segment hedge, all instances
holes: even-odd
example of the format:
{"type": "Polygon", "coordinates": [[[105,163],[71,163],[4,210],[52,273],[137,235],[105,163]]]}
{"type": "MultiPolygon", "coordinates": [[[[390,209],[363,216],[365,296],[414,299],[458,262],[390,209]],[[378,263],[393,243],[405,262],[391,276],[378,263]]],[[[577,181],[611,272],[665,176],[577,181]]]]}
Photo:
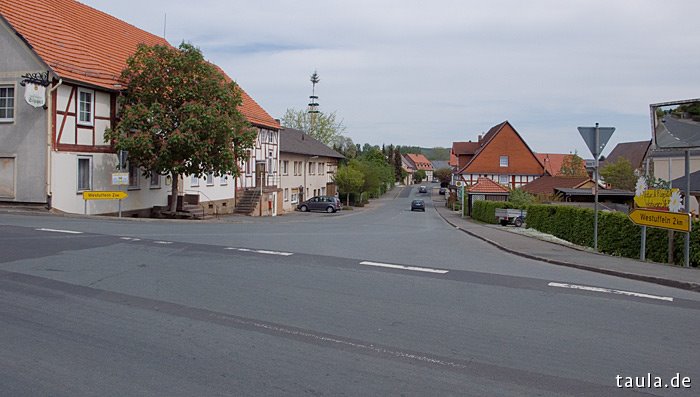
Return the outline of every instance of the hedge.
{"type": "MultiPolygon", "coordinates": [[[[498,224],[495,215],[495,210],[498,208],[513,208],[511,203],[503,201],[474,201],[472,204],[472,211],[471,218],[484,222],[494,224],[498,224]]],[[[466,207],[465,210],[466,213],[466,207]]]]}
{"type": "MultiPolygon", "coordinates": [[[[579,245],[593,247],[594,213],[592,209],[551,205],[533,205],[528,207],[526,226],[558,237],[579,245]]],[[[598,242],[599,251],[608,254],[633,258],[639,258],[641,239],[641,227],[630,221],[626,214],[618,212],[599,211],[598,242]]],[[[667,262],[668,250],[668,231],[654,228],[647,228],[646,258],[656,262],[667,262]]],[[[693,222],[691,236],[691,244],[690,261],[692,266],[700,266],[700,222],[693,222]]],[[[684,247],[684,233],[674,233],[674,259],[676,264],[682,264],[684,247]]]]}

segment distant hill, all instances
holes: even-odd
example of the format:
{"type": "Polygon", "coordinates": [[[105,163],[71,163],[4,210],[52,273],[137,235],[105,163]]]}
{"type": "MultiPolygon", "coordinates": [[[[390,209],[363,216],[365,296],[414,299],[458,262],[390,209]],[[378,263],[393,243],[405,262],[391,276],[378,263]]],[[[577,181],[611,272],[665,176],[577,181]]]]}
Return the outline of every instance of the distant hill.
{"type": "Polygon", "coordinates": [[[447,148],[438,147],[432,148],[423,148],[415,146],[401,146],[400,150],[402,154],[411,153],[418,153],[422,154],[427,158],[432,161],[449,161],[450,157],[450,153],[451,149],[447,148]]]}

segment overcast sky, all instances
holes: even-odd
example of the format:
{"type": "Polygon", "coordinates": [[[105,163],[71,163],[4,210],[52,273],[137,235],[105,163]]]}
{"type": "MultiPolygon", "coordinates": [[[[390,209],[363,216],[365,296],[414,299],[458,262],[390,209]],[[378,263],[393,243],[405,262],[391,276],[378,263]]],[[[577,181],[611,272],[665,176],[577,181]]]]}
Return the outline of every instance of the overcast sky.
{"type": "Polygon", "coordinates": [[[272,1],[82,0],[85,3],[162,37],[167,13],[166,38],[175,46],[184,40],[198,46],[209,60],[219,65],[273,117],[280,118],[287,108],[305,109],[312,88],[308,77],[317,69],[321,79],[315,90],[323,112],[337,112],[354,143],[390,144],[451,147],[452,142],[473,140],[496,124],[508,119],[534,151],[567,153],[576,150],[585,157],[591,157],[575,127],[600,125],[617,127],[605,154],[618,142],[650,139],[649,104],[700,97],[700,3],[696,0],[646,1],[642,0],[462,1],[363,0],[341,1],[272,1]]]}

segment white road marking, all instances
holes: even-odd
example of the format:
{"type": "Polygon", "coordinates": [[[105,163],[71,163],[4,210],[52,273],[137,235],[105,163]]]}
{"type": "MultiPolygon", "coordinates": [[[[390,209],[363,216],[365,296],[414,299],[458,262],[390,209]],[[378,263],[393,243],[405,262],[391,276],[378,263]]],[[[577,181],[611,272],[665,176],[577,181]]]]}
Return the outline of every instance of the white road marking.
{"type": "Polygon", "coordinates": [[[597,287],[586,286],[563,283],[551,282],[547,285],[552,287],[572,289],[588,291],[614,294],[635,297],[652,299],[673,302],[675,298],[669,297],[659,296],[641,293],[619,290],[597,287]]]}
{"type": "Polygon", "coordinates": [[[162,245],[172,244],[172,242],[166,241],[155,241],[152,243],[159,244],[164,244],[162,245]]]}
{"type": "Polygon", "coordinates": [[[450,271],[446,270],[436,269],[419,267],[390,264],[380,263],[374,262],[364,261],[359,263],[362,265],[370,266],[406,270],[424,272],[442,274],[448,273],[450,271]]]}
{"type": "Polygon", "coordinates": [[[51,232],[63,233],[72,234],[83,234],[83,232],[67,230],[54,229],[44,228],[40,228],[38,229],[34,229],[38,231],[51,232]]]}
{"type": "Polygon", "coordinates": [[[226,250],[236,250],[242,252],[253,252],[263,254],[271,255],[286,256],[290,256],[294,254],[292,253],[286,252],[282,252],[266,250],[256,250],[244,248],[227,247],[226,250]]]}
{"type": "Polygon", "coordinates": [[[120,237],[120,239],[130,241],[140,241],[140,239],[139,238],[125,237],[120,237]]]}

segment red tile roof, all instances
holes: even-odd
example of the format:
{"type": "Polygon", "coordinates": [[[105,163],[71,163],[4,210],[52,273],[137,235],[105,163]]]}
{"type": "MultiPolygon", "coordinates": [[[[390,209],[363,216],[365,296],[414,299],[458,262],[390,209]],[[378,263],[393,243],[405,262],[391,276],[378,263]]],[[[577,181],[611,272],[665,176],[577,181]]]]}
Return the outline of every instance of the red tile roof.
{"type": "Polygon", "coordinates": [[[452,152],[456,155],[472,155],[479,149],[480,145],[478,142],[453,142],[452,148],[452,152]]]}
{"type": "Polygon", "coordinates": [[[509,189],[504,186],[497,183],[485,177],[479,177],[476,184],[472,185],[469,189],[469,193],[508,193],[509,189]]]}
{"type": "MultiPolygon", "coordinates": [[[[548,174],[554,176],[561,176],[561,167],[565,160],[569,157],[573,156],[573,154],[542,153],[535,153],[535,155],[540,162],[543,166],[548,174]]],[[[587,172],[585,167],[585,163],[583,160],[581,163],[581,172],[584,176],[587,172]]]]}
{"type": "Polygon", "coordinates": [[[417,170],[433,171],[432,163],[425,156],[421,154],[417,154],[409,153],[407,156],[411,162],[415,164],[417,170]]]}
{"type": "MultiPolygon", "coordinates": [[[[0,14],[10,25],[31,47],[36,53],[59,77],[111,90],[120,89],[114,85],[124,84],[119,78],[129,56],[133,54],[139,44],[156,45],[170,45],[165,39],[147,32],[105,13],[73,0],[2,0],[0,4],[0,14]]],[[[240,110],[251,123],[278,129],[280,125],[243,91],[243,104],[240,110]]]]}
{"type": "Polygon", "coordinates": [[[579,188],[588,182],[593,183],[593,181],[587,176],[581,177],[559,176],[553,176],[545,175],[529,183],[522,187],[523,191],[533,194],[555,194],[554,188],[579,188]]]}

